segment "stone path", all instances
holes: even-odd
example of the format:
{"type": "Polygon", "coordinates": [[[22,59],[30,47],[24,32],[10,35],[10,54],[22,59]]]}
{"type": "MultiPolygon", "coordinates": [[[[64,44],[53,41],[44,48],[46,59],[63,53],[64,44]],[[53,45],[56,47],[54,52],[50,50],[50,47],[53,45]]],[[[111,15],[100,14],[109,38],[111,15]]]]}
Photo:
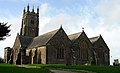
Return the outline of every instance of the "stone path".
{"type": "MultiPolygon", "coordinates": [[[[94,72],[85,71],[83,70],[82,72],[82,70],[78,72],[67,70],[66,70],[58,69],[60,70],[56,69],[58,70],[54,69],[48,69],[52,72],[50,73],[96,73],[94,72]]],[[[42,67],[34,66],[22,65],[17,65],[18,67],[31,68],[40,68],[42,67]]]]}
{"type": "Polygon", "coordinates": [[[50,69],[51,72],[56,73],[76,73],[78,72],[74,72],[65,70],[56,70],[50,69]]]}
{"type": "Polygon", "coordinates": [[[37,66],[33,66],[21,65],[16,65],[19,67],[30,68],[42,68],[37,66]]]}
{"type": "Polygon", "coordinates": [[[53,73],[97,73],[95,72],[82,70],[70,71],[72,70],[59,70],[51,69],[49,70],[53,73]]]}
{"type": "MultiPolygon", "coordinates": [[[[52,73],[76,73],[78,72],[74,72],[65,70],[61,70],[49,69],[52,73]]],[[[17,65],[18,67],[31,68],[42,68],[37,66],[33,66],[21,65],[17,65]]]]}

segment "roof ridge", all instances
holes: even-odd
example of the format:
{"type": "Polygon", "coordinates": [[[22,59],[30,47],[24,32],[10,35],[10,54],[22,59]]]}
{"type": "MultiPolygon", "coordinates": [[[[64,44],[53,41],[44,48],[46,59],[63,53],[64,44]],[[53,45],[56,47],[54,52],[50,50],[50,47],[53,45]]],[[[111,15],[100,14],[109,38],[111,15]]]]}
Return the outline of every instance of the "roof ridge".
{"type": "Polygon", "coordinates": [[[92,39],[100,37],[101,36],[93,36],[95,37],[91,37],[88,39],[92,39]]]}
{"type": "Polygon", "coordinates": [[[31,43],[33,39],[33,37],[23,36],[19,36],[18,38],[21,44],[21,46],[27,46],[25,47],[29,46],[30,42],[31,43]],[[27,40],[27,41],[26,42],[26,40],[27,40]]]}
{"type": "Polygon", "coordinates": [[[69,34],[68,36],[74,35],[82,33],[83,32],[76,32],[78,33],[69,34]]]}
{"type": "Polygon", "coordinates": [[[89,38],[90,42],[93,43],[94,43],[98,40],[100,36],[97,36],[89,38]]]}
{"type": "Polygon", "coordinates": [[[34,38],[32,42],[29,46],[29,48],[32,48],[38,46],[45,45],[56,33],[60,30],[58,29],[51,31],[43,34],[34,38]]]}
{"type": "Polygon", "coordinates": [[[69,39],[73,41],[78,38],[81,34],[83,32],[80,32],[76,33],[68,35],[69,39]]]}
{"type": "Polygon", "coordinates": [[[53,30],[49,32],[47,32],[36,37],[34,39],[38,38],[47,34],[54,32],[59,30],[60,29],[56,29],[54,30],[53,30]]]}

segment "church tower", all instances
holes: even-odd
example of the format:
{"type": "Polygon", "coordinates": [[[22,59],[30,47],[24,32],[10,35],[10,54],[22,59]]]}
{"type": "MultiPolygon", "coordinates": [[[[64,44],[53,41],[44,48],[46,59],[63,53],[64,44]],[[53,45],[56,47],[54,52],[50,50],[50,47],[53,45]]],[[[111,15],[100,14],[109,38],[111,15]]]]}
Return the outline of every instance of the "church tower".
{"type": "Polygon", "coordinates": [[[24,8],[23,13],[22,24],[21,28],[20,35],[25,36],[34,37],[38,36],[39,30],[39,8],[37,8],[37,12],[34,11],[34,6],[32,10],[33,11],[29,11],[29,5],[28,3],[27,10],[24,8]]]}

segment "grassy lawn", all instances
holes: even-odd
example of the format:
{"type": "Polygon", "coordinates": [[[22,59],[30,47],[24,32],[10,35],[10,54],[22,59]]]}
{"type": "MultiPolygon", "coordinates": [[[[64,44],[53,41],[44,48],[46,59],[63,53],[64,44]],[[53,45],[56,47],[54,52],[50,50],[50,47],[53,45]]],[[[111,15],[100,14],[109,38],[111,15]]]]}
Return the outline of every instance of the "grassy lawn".
{"type": "Polygon", "coordinates": [[[49,73],[49,70],[44,69],[46,68],[50,68],[59,69],[68,69],[77,70],[81,70],[92,71],[98,73],[120,73],[120,66],[89,66],[77,65],[67,66],[63,64],[29,64],[27,65],[34,66],[39,66],[43,68],[39,69],[41,68],[26,68],[18,67],[14,65],[8,64],[0,64],[0,73],[49,73]]]}
{"type": "Polygon", "coordinates": [[[66,66],[63,64],[44,64],[46,65],[42,64],[32,64],[32,66],[39,66],[45,68],[57,68],[58,70],[58,68],[62,69],[60,68],[64,69],[68,69],[81,70],[91,71],[99,73],[120,73],[120,66],[90,66],[76,65],[70,66],[66,66]]]}
{"type": "Polygon", "coordinates": [[[14,65],[8,64],[0,64],[0,73],[49,73],[49,71],[44,69],[34,68],[26,68],[18,67],[14,65]]]}

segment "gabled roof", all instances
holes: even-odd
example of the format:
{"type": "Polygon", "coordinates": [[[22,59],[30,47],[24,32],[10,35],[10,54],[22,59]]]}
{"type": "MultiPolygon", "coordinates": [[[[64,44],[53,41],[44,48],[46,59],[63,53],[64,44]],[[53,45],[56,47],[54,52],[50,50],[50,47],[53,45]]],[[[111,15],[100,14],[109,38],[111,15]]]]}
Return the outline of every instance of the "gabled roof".
{"type": "Polygon", "coordinates": [[[28,47],[28,46],[31,42],[33,38],[34,37],[22,36],[19,35],[19,39],[21,44],[21,46],[28,47]]]}
{"type": "Polygon", "coordinates": [[[101,36],[95,36],[97,37],[92,37],[88,39],[90,40],[92,44],[96,42],[99,38],[101,36]]]}
{"type": "Polygon", "coordinates": [[[46,45],[46,44],[55,34],[59,29],[52,31],[39,36],[34,38],[32,42],[29,46],[28,48],[31,48],[41,46],[46,45]]]}
{"type": "Polygon", "coordinates": [[[79,32],[77,33],[68,35],[69,39],[72,41],[76,40],[81,34],[83,32],[79,32]]]}
{"type": "MultiPolygon", "coordinates": [[[[101,41],[102,40],[102,44],[103,42],[108,49],[109,51],[109,48],[105,42],[101,35],[95,37],[89,38],[92,44],[94,44],[98,41],[101,41]],[[101,39],[101,40],[100,40],[100,39],[101,39]]],[[[100,44],[98,45],[103,45],[101,44],[100,44]]]]}

